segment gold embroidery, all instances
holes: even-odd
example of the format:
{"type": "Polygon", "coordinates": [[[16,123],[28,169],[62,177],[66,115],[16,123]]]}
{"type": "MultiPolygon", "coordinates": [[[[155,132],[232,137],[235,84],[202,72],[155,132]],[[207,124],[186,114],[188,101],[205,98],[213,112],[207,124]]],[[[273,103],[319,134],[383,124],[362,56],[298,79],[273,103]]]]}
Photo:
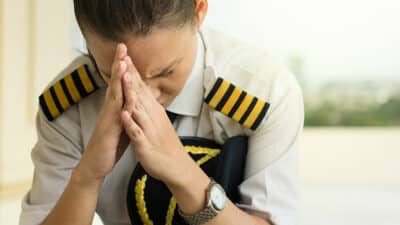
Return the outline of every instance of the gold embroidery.
{"type": "Polygon", "coordinates": [[[175,213],[176,207],[176,201],[175,197],[171,197],[167,213],[166,220],[166,225],[172,225],[173,218],[175,213]]]}
{"type": "Polygon", "coordinates": [[[220,150],[218,149],[207,148],[203,147],[189,146],[185,146],[186,151],[195,155],[205,154],[206,155],[197,161],[196,162],[199,166],[205,163],[211,159],[217,156],[220,152],[220,150]]]}
{"type": "MultiPolygon", "coordinates": [[[[146,204],[144,194],[147,179],[147,175],[144,175],[141,179],[137,180],[135,188],[136,207],[137,205],[139,215],[144,225],[153,225],[153,221],[150,218],[147,212],[146,204]]],[[[220,154],[220,149],[215,149],[203,147],[189,146],[185,146],[186,151],[195,155],[205,154],[205,156],[196,161],[197,165],[201,165],[220,154]]],[[[168,210],[166,216],[166,225],[172,225],[173,219],[175,213],[176,207],[176,199],[172,196],[169,203],[168,210]]]]}
{"type": "Polygon", "coordinates": [[[141,179],[137,180],[135,188],[135,193],[136,203],[140,217],[144,225],[153,225],[153,221],[149,218],[149,216],[147,212],[146,203],[144,197],[144,192],[146,184],[147,179],[147,175],[144,175],[141,179]]]}
{"type": "MultiPolygon", "coordinates": [[[[206,154],[205,156],[200,159],[196,161],[197,165],[201,165],[220,154],[220,150],[218,149],[207,148],[203,147],[189,146],[185,146],[186,151],[193,154],[197,155],[202,154],[206,154]]],[[[176,199],[173,197],[171,197],[170,202],[168,209],[167,216],[166,225],[172,225],[172,220],[175,213],[176,207],[176,199]]]]}

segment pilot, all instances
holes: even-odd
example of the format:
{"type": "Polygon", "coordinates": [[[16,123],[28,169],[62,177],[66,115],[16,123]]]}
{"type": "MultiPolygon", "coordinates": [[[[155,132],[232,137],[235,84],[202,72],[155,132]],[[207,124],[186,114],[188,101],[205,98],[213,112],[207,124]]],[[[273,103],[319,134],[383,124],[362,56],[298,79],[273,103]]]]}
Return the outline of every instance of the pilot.
{"type": "Polygon", "coordinates": [[[290,225],[297,224],[298,182],[297,166],[299,138],[303,127],[303,103],[301,90],[293,75],[267,52],[255,46],[249,46],[218,31],[202,27],[208,8],[208,0],[74,0],[75,15],[85,39],[88,53],[77,58],[50,82],[38,99],[39,109],[36,122],[38,138],[31,155],[35,167],[32,186],[23,199],[19,225],[91,224],[96,212],[105,225],[144,224],[189,224],[224,225],[229,224],[290,225]]]}

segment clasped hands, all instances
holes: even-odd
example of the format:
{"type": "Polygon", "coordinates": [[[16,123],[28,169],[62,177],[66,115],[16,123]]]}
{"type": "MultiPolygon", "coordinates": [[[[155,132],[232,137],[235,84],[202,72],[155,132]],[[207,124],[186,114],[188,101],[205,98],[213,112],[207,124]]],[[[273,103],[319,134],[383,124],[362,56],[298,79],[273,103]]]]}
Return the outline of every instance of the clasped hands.
{"type": "Polygon", "coordinates": [[[150,89],[141,78],[131,59],[127,54],[127,47],[123,44],[118,44],[113,63],[111,77],[107,80],[108,85],[104,102],[91,138],[77,167],[84,179],[90,181],[103,179],[114,167],[130,143],[137,159],[149,175],[171,186],[178,186],[188,181],[187,177],[191,171],[199,169],[195,163],[186,152],[177,135],[162,105],[157,102],[150,89]]]}

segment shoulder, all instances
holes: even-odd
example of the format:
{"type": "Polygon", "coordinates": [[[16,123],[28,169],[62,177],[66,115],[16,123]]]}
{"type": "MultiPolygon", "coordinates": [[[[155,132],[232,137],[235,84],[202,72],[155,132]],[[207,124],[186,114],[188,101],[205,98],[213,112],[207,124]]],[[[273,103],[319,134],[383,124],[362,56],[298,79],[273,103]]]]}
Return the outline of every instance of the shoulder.
{"type": "Polygon", "coordinates": [[[289,92],[296,92],[297,95],[301,95],[300,88],[294,76],[283,63],[267,51],[254,47],[214,30],[206,29],[202,31],[206,47],[206,60],[209,67],[212,67],[215,79],[209,78],[209,88],[206,87],[206,102],[210,107],[224,115],[219,115],[221,124],[227,124],[226,127],[237,127],[233,122],[238,123],[243,127],[245,132],[251,134],[260,128],[267,119],[271,113],[280,103],[289,92]]]}
{"type": "Polygon", "coordinates": [[[83,55],[76,58],[51,81],[39,97],[40,108],[47,120],[52,121],[88,96],[104,85],[101,77],[97,74],[95,66],[89,57],[83,55]]]}

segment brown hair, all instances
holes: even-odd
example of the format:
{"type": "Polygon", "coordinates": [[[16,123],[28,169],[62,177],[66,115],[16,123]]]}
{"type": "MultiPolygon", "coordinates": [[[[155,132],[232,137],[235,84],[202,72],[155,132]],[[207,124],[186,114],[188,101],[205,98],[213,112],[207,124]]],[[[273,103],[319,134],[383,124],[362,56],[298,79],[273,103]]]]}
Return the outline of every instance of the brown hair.
{"type": "Polygon", "coordinates": [[[74,0],[74,9],[76,18],[83,33],[87,30],[94,32],[107,39],[116,41],[120,41],[124,35],[128,34],[144,36],[150,33],[153,28],[180,27],[193,22],[195,14],[195,0],[74,0]]]}

